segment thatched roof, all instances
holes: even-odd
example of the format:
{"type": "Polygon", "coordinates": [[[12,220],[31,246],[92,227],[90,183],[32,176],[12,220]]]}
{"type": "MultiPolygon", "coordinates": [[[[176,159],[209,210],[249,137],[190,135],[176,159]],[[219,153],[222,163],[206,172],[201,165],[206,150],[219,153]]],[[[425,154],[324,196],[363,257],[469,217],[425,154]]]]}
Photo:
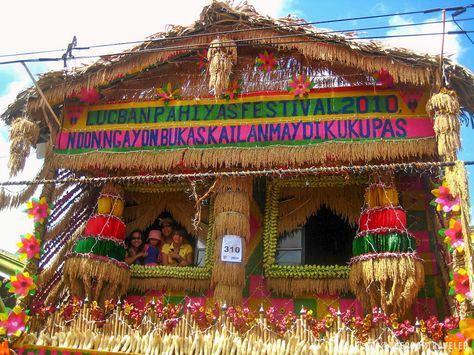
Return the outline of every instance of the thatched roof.
{"type": "MultiPolygon", "coordinates": [[[[246,4],[234,7],[222,2],[215,2],[204,8],[198,20],[189,27],[173,26],[166,32],[157,33],[136,47],[120,55],[104,56],[94,63],[67,75],[62,71],[46,73],[37,81],[52,107],[59,107],[66,96],[79,92],[81,88],[95,86],[106,87],[124,76],[131,81],[135,75],[142,75],[152,67],[186,55],[195,54],[198,49],[207,48],[218,32],[229,31],[226,36],[234,40],[238,47],[259,46],[267,46],[283,51],[295,51],[307,59],[368,75],[382,69],[388,70],[393,77],[395,84],[423,86],[431,86],[434,92],[438,89],[442,81],[439,72],[439,57],[416,53],[406,49],[388,47],[380,42],[357,40],[350,36],[316,28],[307,24],[302,20],[291,17],[276,19],[258,14],[252,6],[246,4]]],[[[462,107],[470,113],[474,113],[474,104],[471,99],[474,93],[474,77],[470,71],[444,58],[445,71],[450,85],[458,93],[462,107]]],[[[17,98],[1,116],[8,125],[23,110],[28,96],[28,112],[37,120],[43,121],[47,113],[43,109],[44,105],[33,87],[20,93],[17,98]]],[[[50,116],[48,126],[53,124],[50,116]]]]}

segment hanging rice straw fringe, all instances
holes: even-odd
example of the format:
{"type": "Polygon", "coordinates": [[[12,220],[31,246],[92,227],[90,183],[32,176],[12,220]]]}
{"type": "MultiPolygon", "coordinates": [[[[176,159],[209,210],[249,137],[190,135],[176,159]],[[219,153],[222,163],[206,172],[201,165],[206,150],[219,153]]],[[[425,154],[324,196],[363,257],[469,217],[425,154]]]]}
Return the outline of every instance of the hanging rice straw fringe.
{"type": "Polygon", "coordinates": [[[360,260],[351,264],[349,280],[351,288],[356,295],[357,299],[363,302],[365,307],[369,309],[373,307],[381,307],[388,314],[395,313],[401,317],[411,305],[413,301],[416,297],[420,288],[424,287],[424,269],[423,262],[413,256],[401,255],[396,257],[386,257],[374,258],[366,260],[360,260]]]}

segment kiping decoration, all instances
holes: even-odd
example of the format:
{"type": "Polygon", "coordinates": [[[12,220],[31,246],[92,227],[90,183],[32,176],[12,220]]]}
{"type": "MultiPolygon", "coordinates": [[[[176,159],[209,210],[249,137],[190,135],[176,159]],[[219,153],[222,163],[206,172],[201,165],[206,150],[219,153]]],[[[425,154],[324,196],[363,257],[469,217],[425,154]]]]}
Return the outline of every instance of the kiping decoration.
{"type": "Polygon", "coordinates": [[[257,59],[256,57],[255,67],[257,68],[265,74],[269,73],[277,69],[278,69],[278,62],[276,58],[274,57],[273,53],[268,53],[267,51],[263,51],[265,52],[258,54],[257,59]]]}
{"type": "Polygon", "coordinates": [[[365,197],[366,207],[361,214],[359,222],[359,230],[353,242],[353,254],[349,279],[350,285],[357,298],[367,307],[381,307],[387,314],[394,313],[402,316],[411,305],[416,297],[419,290],[424,284],[424,273],[423,262],[416,253],[416,242],[414,237],[407,229],[407,214],[399,204],[398,194],[393,181],[390,177],[382,177],[377,175],[366,191],[365,197]]]}
{"type": "Polygon", "coordinates": [[[75,243],[71,251],[67,256],[64,268],[64,280],[73,295],[82,298],[87,297],[91,300],[103,304],[105,300],[122,295],[126,292],[130,279],[130,271],[128,266],[125,262],[125,225],[121,218],[124,210],[123,190],[121,186],[111,183],[107,183],[102,190],[97,202],[97,213],[88,219],[83,235],[75,243]]]}
{"type": "Polygon", "coordinates": [[[448,251],[451,255],[453,260],[452,265],[452,269],[449,275],[450,276],[449,289],[448,294],[456,299],[458,303],[458,308],[465,308],[459,305],[467,300],[472,300],[473,297],[470,289],[469,274],[464,261],[465,252],[466,247],[464,237],[461,210],[461,201],[459,195],[453,196],[449,185],[445,179],[441,184],[431,191],[435,199],[430,203],[435,207],[437,212],[442,212],[446,223],[446,228],[442,228],[437,232],[446,245],[448,251]]]}

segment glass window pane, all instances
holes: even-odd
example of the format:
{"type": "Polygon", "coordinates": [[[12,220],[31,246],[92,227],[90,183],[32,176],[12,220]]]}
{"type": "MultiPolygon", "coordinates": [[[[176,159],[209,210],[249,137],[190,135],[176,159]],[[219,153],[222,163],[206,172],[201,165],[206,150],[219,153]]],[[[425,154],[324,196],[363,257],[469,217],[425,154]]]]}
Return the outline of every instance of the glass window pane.
{"type": "Polygon", "coordinates": [[[301,229],[297,229],[285,234],[279,238],[278,248],[284,249],[287,248],[302,248],[302,244],[303,230],[301,229]]]}
{"type": "Polygon", "coordinates": [[[205,262],[205,249],[198,249],[197,252],[196,257],[196,261],[195,265],[198,266],[204,266],[205,262]]]}
{"type": "Polygon", "coordinates": [[[302,263],[302,251],[300,250],[280,250],[278,251],[277,252],[276,259],[276,263],[280,265],[301,265],[302,263]]]}

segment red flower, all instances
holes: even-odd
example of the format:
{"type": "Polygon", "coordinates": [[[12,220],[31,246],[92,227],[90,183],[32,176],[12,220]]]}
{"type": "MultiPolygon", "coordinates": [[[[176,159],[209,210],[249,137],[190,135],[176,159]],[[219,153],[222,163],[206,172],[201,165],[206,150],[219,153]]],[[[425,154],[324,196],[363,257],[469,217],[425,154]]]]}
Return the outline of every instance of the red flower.
{"type": "Polygon", "coordinates": [[[278,63],[277,61],[271,53],[270,54],[266,51],[262,54],[258,54],[258,56],[256,60],[256,67],[261,71],[265,73],[268,73],[278,68],[278,63]]]}

